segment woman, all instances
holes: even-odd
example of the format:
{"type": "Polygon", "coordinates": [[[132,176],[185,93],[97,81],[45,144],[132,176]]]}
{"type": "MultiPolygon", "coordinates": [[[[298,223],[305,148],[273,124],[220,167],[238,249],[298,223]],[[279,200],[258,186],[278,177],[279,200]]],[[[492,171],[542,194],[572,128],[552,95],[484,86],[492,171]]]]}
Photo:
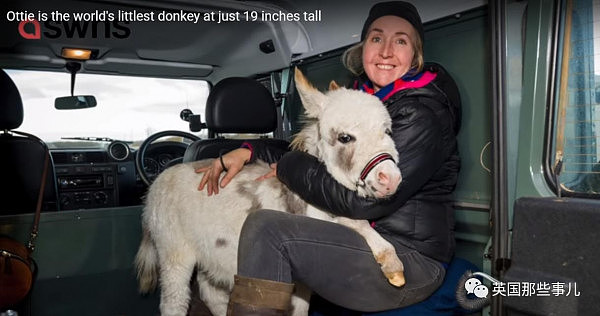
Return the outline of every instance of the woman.
{"type": "Polygon", "coordinates": [[[251,142],[217,159],[210,167],[196,171],[205,173],[199,189],[207,188],[209,194],[218,193],[244,165],[258,159],[277,163],[273,172],[264,177],[276,176],[292,190],[308,202],[337,215],[360,219],[369,219],[380,234],[393,244],[405,267],[406,286],[399,288],[390,285],[380,270],[364,240],[354,231],[337,224],[266,210],[254,211],[247,219],[242,230],[238,254],[238,273],[230,299],[228,315],[282,315],[288,307],[294,282],[301,282],[327,300],[352,310],[377,311],[398,308],[419,302],[433,293],[443,281],[446,265],[454,254],[453,214],[451,199],[460,167],[456,139],[460,123],[460,100],[455,83],[439,65],[424,65],[422,48],[424,30],[417,11],[410,3],[396,1],[376,4],[371,9],[362,31],[361,42],[344,53],[344,65],[359,76],[356,86],[379,97],[387,107],[393,122],[393,136],[400,158],[398,164],[404,178],[396,194],[385,200],[361,198],[335,181],[316,158],[301,152],[282,153],[251,142]],[[223,170],[228,171],[219,184],[219,176],[223,170]]]}

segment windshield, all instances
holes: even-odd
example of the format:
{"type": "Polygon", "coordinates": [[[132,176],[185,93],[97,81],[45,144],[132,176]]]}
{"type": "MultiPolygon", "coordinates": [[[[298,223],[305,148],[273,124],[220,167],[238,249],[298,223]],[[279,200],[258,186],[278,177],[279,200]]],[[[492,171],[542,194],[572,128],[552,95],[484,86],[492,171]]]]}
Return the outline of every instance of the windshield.
{"type": "MultiPolygon", "coordinates": [[[[180,118],[180,111],[187,108],[198,114],[204,115],[205,105],[209,90],[207,82],[196,80],[166,79],[123,76],[84,74],[77,74],[74,95],[94,95],[97,100],[97,107],[74,110],[55,110],[53,101],[56,97],[70,95],[70,73],[14,70],[6,70],[20,91],[24,110],[24,122],[17,130],[32,134],[44,140],[50,148],[69,147],[92,147],[101,146],[98,141],[90,141],[86,142],[81,140],[68,140],[64,138],[93,138],[99,140],[113,139],[131,142],[136,146],[150,135],[163,130],[179,130],[189,132],[189,123],[180,118]]],[[[206,138],[204,129],[198,136],[206,138]]]]}

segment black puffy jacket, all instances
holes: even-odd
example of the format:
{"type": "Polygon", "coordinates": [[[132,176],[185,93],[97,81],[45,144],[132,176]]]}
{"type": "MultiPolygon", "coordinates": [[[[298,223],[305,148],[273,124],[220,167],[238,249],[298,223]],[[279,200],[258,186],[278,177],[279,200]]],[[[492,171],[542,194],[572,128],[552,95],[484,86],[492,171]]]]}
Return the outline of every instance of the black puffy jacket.
{"type": "Polygon", "coordinates": [[[403,179],[396,194],[385,200],[360,197],[337,182],[327,171],[325,166],[314,157],[303,152],[293,151],[283,154],[279,151],[269,149],[257,143],[253,145],[255,157],[269,162],[278,161],[277,174],[280,180],[309,203],[337,215],[358,219],[368,219],[372,221],[376,230],[385,238],[394,244],[399,244],[413,248],[425,255],[443,262],[449,262],[454,254],[454,214],[452,206],[452,193],[455,187],[460,167],[456,137],[460,126],[460,97],[455,83],[443,68],[436,64],[427,64],[425,70],[437,73],[436,78],[424,87],[398,91],[384,102],[392,118],[392,133],[399,155],[398,165],[402,173],[403,179]]]}

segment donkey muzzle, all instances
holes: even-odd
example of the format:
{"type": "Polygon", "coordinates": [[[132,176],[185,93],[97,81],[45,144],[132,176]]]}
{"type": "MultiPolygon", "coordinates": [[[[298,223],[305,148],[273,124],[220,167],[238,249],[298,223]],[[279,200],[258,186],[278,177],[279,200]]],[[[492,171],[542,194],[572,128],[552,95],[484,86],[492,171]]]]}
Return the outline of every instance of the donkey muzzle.
{"type": "Polygon", "coordinates": [[[388,153],[381,153],[372,158],[364,167],[357,182],[357,187],[364,187],[368,185],[371,192],[373,192],[376,197],[384,197],[393,194],[396,190],[402,179],[401,174],[396,165],[396,163],[392,156],[388,153]],[[374,171],[374,178],[367,180],[372,171],[374,171]]]}

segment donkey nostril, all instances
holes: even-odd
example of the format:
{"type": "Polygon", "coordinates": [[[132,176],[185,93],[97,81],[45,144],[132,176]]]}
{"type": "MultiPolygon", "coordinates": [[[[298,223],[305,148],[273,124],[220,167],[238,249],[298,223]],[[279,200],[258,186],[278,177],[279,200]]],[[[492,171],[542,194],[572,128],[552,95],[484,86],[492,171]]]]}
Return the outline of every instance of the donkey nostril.
{"type": "Polygon", "coordinates": [[[389,179],[388,175],[382,172],[379,172],[378,175],[378,180],[380,184],[384,185],[388,184],[390,180],[389,179]]]}

